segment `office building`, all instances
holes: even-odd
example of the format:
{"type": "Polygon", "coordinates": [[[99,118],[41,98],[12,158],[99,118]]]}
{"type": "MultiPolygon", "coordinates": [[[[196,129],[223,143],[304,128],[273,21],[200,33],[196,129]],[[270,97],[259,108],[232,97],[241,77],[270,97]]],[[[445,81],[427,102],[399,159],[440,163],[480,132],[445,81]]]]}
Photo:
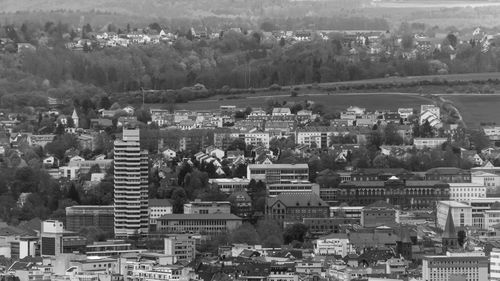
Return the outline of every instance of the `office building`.
{"type": "Polygon", "coordinates": [[[315,255],[338,255],[344,257],[349,254],[354,253],[354,248],[349,239],[348,235],[344,233],[334,233],[324,236],[320,237],[313,241],[313,251],[315,255]]]}
{"type": "Polygon", "coordinates": [[[125,237],[138,234],[141,235],[148,233],[148,152],[140,149],[140,134],[139,129],[123,129],[123,139],[114,141],[114,194],[115,214],[114,228],[116,237],[125,237]]]}
{"type": "Polygon", "coordinates": [[[246,190],[250,181],[249,179],[234,178],[232,179],[223,178],[217,179],[209,179],[209,184],[210,184],[212,188],[216,188],[220,190],[222,192],[228,194],[230,194],[236,190],[244,189],[246,190]]]}
{"type": "Polygon", "coordinates": [[[108,240],[106,241],[99,241],[89,245],[86,245],[86,249],[85,251],[88,256],[116,256],[124,254],[138,253],[145,252],[145,249],[137,249],[133,248],[131,243],[128,243],[123,240],[108,240]]]}
{"type": "Polygon", "coordinates": [[[223,213],[216,213],[214,214],[170,214],[159,217],[157,225],[157,231],[165,233],[197,233],[211,235],[215,235],[231,231],[242,225],[242,219],[236,215],[223,213]]]}
{"type": "Polygon", "coordinates": [[[178,262],[184,262],[188,263],[192,261],[195,257],[196,251],[195,239],[191,235],[185,234],[180,234],[176,235],[170,235],[164,239],[164,254],[170,258],[170,264],[174,264],[178,262]]]}
{"type": "Polygon", "coordinates": [[[199,199],[195,199],[197,200],[184,204],[184,214],[214,214],[218,213],[229,214],[231,213],[231,202],[227,201],[202,201],[199,199]]]}
{"type": "Polygon", "coordinates": [[[76,206],[66,207],[66,229],[70,231],[79,232],[82,228],[89,227],[95,227],[100,229],[105,232],[109,233],[113,233],[114,229],[114,206],[101,206],[79,205],[74,205],[76,206]]]}
{"type": "Polygon", "coordinates": [[[59,221],[55,220],[47,220],[42,222],[41,229],[41,235],[40,233],[41,241],[41,256],[55,256],[59,254],[63,253],[63,240],[64,230],[63,223],[59,221]]]}
{"type": "Polygon", "coordinates": [[[249,164],[247,167],[247,179],[253,179],[256,181],[261,181],[268,184],[288,183],[295,180],[309,180],[309,169],[308,164],[249,164]]]}
{"type": "Polygon", "coordinates": [[[448,216],[450,212],[454,222],[456,223],[456,226],[461,227],[468,226],[472,226],[472,210],[471,206],[467,204],[454,201],[439,201],[437,207],[437,215],[436,226],[444,231],[448,216]]]}
{"type": "Polygon", "coordinates": [[[157,219],[162,216],[168,214],[172,214],[173,212],[173,207],[171,202],[167,199],[149,199],[148,207],[149,221],[150,227],[155,227],[157,223],[157,219]]]}
{"type": "Polygon", "coordinates": [[[15,240],[10,242],[10,258],[17,260],[22,259],[28,256],[35,257],[36,255],[36,247],[39,241],[40,240],[36,237],[20,237],[15,239],[15,240]]]}
{"type": "Polygon", "coordinates": [[[491,252],[490,253],[490,279],[488,280],[495,281],[500,281],[500,249],[498,248],[493,248],[491,252]]]}
{"type": "Polygon", "coordinates": [[[422,281],[445,281],[458,280],[457,277],[464,278],[468,281],[488,281],[488,271],[489,261],[483,252],[461,252],[455,253],[447,252],[447,255],[435,256],[424,256],[422,263],[422,281]]]}
{"type": "Polygon", "coordinates": [[[495,202],[497,203],[492,204],[489,210],[484,210],[484,229],[491,230],[489,231],[494,231],[494,226],[500,224],[500,202],[495,202]]]}
{"type": "Polygon", "coordinates": [[[450,200],[461,202],[469,202],[473,199],[478,198],[486,198],[487,187],[483,184],[475,183],[449,183],[450,189],[450,200]]]}
{"type": "Polygon", "coordinates": [[[267,185],[268,195],[274,197],[282,193],[286,193],[297,192],[301,193],[308,192],[312,192],[320,196],[320,188],[318,184],[310,182],[306,180],[301,181],[292,181],[288,183],[281,183],[269,184],[267,185]]]}

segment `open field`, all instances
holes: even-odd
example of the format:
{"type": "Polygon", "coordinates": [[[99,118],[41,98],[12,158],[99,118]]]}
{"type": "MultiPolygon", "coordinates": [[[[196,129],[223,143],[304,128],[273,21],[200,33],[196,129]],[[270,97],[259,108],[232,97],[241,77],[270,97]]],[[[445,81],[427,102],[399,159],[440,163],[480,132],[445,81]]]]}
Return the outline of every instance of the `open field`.
{"type": "Polygon", "coordinates": [[[193,101],[188,103],[178,104],[175,106],[179,109],[197,110],[210,109],[217,109],[221,105],[234,105],[241,108],[252,107],[259,107],[266,108],[268,99],[276,100],[280,102],[300,102],[305,100],[309,100],[324,105],[326,112],[341,111],[352,105],[367,108],[368,110],[385,109],[390,109],[394,110],[400,107],[418,107],[422,104],[428,104],[434,102],[430,99],[416,94],[386,93],[340,93],[327,95],[329,94],[320,94],[300,95],[296,97],[292,97],[288,95],[256,96],[248,96],[236,99],[228,99],[222,100],[214,99],[193,101]]]}
{"type": "Polygon", "coordinates": [[[500,125],[500,95],[475,95],[473,94],[467,95],[447,95],[446,98],[447,100],[451,100],[460,111],[465,122],[469,126],[479,126],[481,122],[494,122],[500,125]]]}

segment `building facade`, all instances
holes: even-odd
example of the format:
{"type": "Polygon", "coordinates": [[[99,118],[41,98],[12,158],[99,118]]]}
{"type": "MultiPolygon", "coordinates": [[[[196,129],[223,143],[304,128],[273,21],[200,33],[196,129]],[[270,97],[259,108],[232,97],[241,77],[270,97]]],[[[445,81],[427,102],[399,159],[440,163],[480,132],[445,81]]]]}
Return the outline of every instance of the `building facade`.
{"type": "Polygon", "coordinates": [[[489,262],[488,257],[485,256],[483,252],[475,253],[477,252],[467,253],[453,253],[447,252],[447,254],[442,256],[424,256],[422,263],[422,281],[446,281],[453,280],[459,276],[463,277],[468,281],[488,281],[488,270],[489,262]]]}
{"type": "Polygon", "coordinates": [[[215,213],[230,214],[231,212],[231,202],[227,201],[203,201],[196,199],[197,200],[184,204],[184,214],[217,214],[215,213]]]}
{"type": "Polygon", "coordinates": [[[308,164],[249,164],[247,167],[247,179],[253,179],[256,181],[261,181],[268,184],[288,183],[295,180],[309,180],[309,169],[308,164]]]}
{"type": "Polygon", "coordinates": [[[75,205],[77,206],[66,207],[66,229],[71,231],[78,232],[83,228],[92,226],[100,229],[105,232],[109,233],[113,233],[114,229],[114,206],[95,206],[75,205]]]}
{"type": "Polygon", "coordinates": [[[279,223],[290,222],[302,222],[304,218],[329,218],[329,205],[321,199],[318,195],[311,192],[305,193],[293,193],[282,193],[275,197],[268,198],[266,204],[266,216],[279,222],[279,223]]]}
{"type": "Polygon", "coordinates": [[[171,214],[158,218],[157,231],[165,233],[197,233],[211,235],[215,235],[231,231],[239,227],[242,223],[242,219],[236,215],[230,214],[171,214]]]}
{"type": "Polygon", "coordinates": [[[449,183],[450,189],[450,200],[461,202],[469,202],[476,198],[486,198],[487,188],[484,184],[474,183],[449,183]]]}
{"type": "Polygon", "coordinates": [[[139,129],[123,129],[123,139],[114,141],[114,192],[115,216],[114,227],[115,237],[126,237],[132,235],[141,235],[147,233],[149,221],[148,216],[148,152],[140,149],[140,134],[139,129]]]}
{"type": "Polygon", "coordinates": [[[451,213],[454,223],[457,227],[471,226],[473,225],[472,220],[472,209],[470,205],[454,201],[439,201],[437,205],[437,213],[436,226],[444,231],[449,211],[451,213]]]}
{"type": "Polygon", "coordinates": [[[408,209],[429,209],[434,208],[437,201],[444,200],[449,200],[449,184],[436,181],[427,181],[401,180],[396,177],[392,177],[386,181],[348,182],[339,184],[336,203],[346,203],[352,206],[358,206],[367,205],[383,200],[403,210],[408,209]]]}

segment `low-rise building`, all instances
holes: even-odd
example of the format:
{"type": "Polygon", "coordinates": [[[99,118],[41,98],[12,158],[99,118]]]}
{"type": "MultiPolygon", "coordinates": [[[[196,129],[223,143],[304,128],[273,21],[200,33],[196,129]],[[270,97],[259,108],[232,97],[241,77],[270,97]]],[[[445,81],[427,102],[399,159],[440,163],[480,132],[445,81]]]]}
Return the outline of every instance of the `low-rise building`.
{"type": "Polygon", "coordinates": [[[279,222],[279,223],[290,222],[301,222],[305,218],[325,218],[329,217],[329,205],[321,199],[318,195],[311,192],[305,193],[295,193],[282,193],[275,197],[268,198],[266,204],[266,216],[279,222]]]}
{"type": "Polygon", "coordinates": [[[246,190],[250,181],[249,179],[234,178],[232,179],[222,178],[219,178],[215,179],[209,179],[209,184],[210,184],[212,188],[217,188],[222,192],[228,194],[232,194],[235,190],[244,189],[246,190]]]}
{"type": "Polygon", "coordinates": [[[348,235],[343,233],[333,233],[319,238],[313,241],[313,251],[315,255],[338,255],[343,257],[354,252],[352,245],[350,243],[348,235]]]}
{"type": "Polygon", "coordinates": [[[247,179],[253,179],[256,181],[261,181],[268,184],[285,183],[290,182],[294,180],[309,180],[309,169],[308,164],[249,164],[247,167],[247,179]]]}
{"type": "Polygon", "coordinates": [[[370,227],[387,226],[391,226],[395,224],[398,220],[398,212],[393,205],[381,200],[367,206],[362,209],[361,224],[364,228],[370,227]]]}
{"type": "Polygon", "coordinates": [[[157,219],[162,216],[168,214],[172,214],[173,212],[173,207],[171,202],[167,199],[149,199],[148,204],[148,210],[150,227],[155,227],[157,223],[157,219]]]}
{"type": "Polygon", "coordinates": [[[231,231],[239,227],[242,223],[242,219],[236,215],[225,213],[214,213],[212,214],[169,214],[158,218],[157,229],[158,232],[167,233],[197,233],[210,235],[214,235],[231,231]]]}
{"type": "Polygon", "coordinates": [[[446,138],[414,138],[414,145],[417,149],[430,148],[437,148],[441,146],[443,144],[449,140],[446,138]]]}
{"type": "Polygon", "coordinates": [[[110,205],[97,206],[83,205],[74,205],[76,206],[66,207],[66,229],[70,231],[79,232],[82,228],[89,227],[95,227],[107,233],[113,233],[114,229],[114,206],[110,205]]]}
{"type": "Polygon", "coordinates": [[[436,256],[424,256],[422,263],[422,279],[425,281],[439,281],[458,280],[454,278],[461,277],[465,280],[484,281],[490,280],[488,278],[488,270],[489,262],[488,257],[485,256],[484,252],[463,252],[453,253],[447,252],[446,255],[436,256]]]}
{"type": "Polygon", "coordinates": [[[184,204],[184,214],[231,214],[231,202],[227,201],[202,201],[199,199],[184,204]]]}

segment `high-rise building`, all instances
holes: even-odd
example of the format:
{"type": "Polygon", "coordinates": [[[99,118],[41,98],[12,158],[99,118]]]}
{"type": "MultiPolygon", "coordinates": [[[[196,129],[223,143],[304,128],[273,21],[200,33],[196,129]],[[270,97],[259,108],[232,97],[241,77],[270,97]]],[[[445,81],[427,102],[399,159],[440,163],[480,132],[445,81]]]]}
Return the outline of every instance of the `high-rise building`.
{"type": "Polygon", "coordinates": [[[114,145],[114,222],[115,237],[125,237],[133,235],[145,235],[148,231],[148,151],[140,149],[140,134],[139,129],[125,129],[124,127],[122,140],[115,140],[114,145]]]}

